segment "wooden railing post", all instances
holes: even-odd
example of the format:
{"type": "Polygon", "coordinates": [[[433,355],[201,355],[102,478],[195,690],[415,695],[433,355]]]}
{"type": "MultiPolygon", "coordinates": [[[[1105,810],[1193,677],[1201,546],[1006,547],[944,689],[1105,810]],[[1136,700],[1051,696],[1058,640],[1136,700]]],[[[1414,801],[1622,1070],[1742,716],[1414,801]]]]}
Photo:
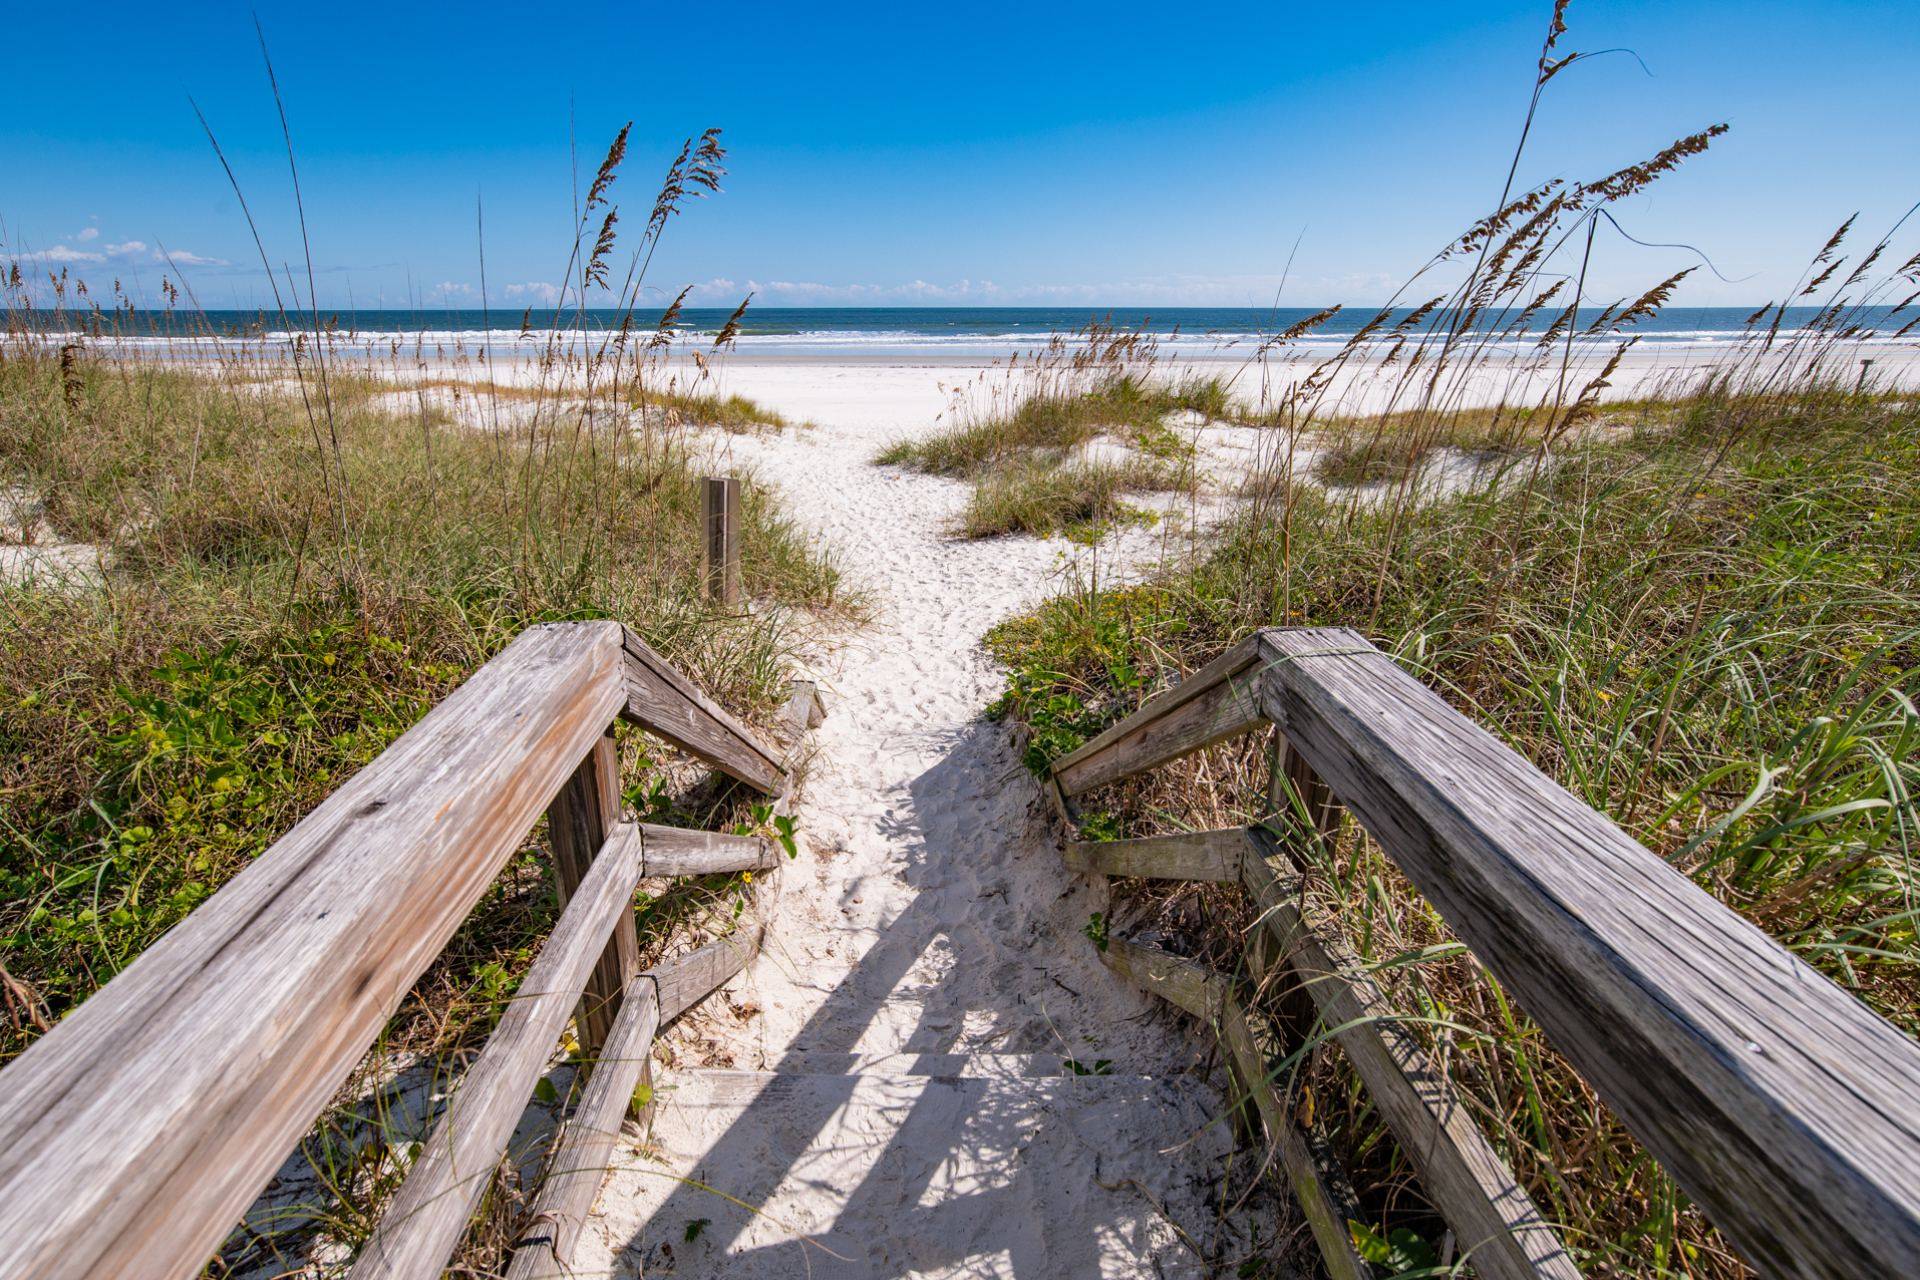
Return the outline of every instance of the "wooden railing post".
{"type": "Polygon", "coordinates": [[[709,599],[728,606],[738,605],[741,594],[740,537],[740,481],[734,477],[711,477],[704,481],[704,511],[706,588],[709,599]]]}
{"type": "Polygon", "coordinates": [[[1330,839],[1338,829],[1343,812],[1330,787],[1321,779],[1279,728],[1273,734],[1275,751],[1267,798],[1267,807],[1270,814],[1304,821],[1322,839],[1330,839]],[[1294,797],[1298,797],[1299,807],[1295,806],[1294,797]]]}
{"type": "MultiPolygon", "coordinates": [[[[562,910],[572,898],[621,814],[618,756],[611,728],[599,740],[557,794],[547,810],[555,881],[562,910]]],[[[604,1046],[627,983],[637,969],[638,947],[631,906],[620,912],[608,944],[586,985],[579,1013],[579,1035],[585,1060],[592,1061],[604,1046]]]]}

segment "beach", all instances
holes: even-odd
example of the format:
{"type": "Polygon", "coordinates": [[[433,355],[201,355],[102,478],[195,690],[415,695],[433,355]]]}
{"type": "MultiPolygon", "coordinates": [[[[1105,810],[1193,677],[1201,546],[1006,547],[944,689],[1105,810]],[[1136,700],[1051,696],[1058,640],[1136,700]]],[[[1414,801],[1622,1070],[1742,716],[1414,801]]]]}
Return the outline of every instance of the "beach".
{"type": "Polygon", "coordinates": [[[1221,378],[1236,399],[1257,410],[1278,405],[1321,370],[1325,385],[1309,401],[1318,417],[1363,415],[1407,407],[1407,367],[1447,351],[1450,407],[1576,400],[1612,361],[1617,365],[1591,394],[1601,400],[1649,398],[1693,388],[1714,371],[1769,369],[1820,346],[1820,375],[1849,387],[1864,374],[1877,387],[1909,386],[1920,373],[1920,345],[1899,335],[1906,318],[1886,307],[1864,307],[1844,342],[1812,334],[1823,322],[1817,307],[1790,307],[1758,325],[1745,308],[1673,307],[1629,324],[1606,325],[1600,308],[1581,313],[1571,342],[1555,337],[1549,312],[1517,323],[1489,320],[1483,332],[1449,334],[1408,310],[1276,308],[747,308],[732,339],[719,342],[729,311],[691,308],[673,317],[592,310],[517,317],[497,311],[298,313],[205,312],[187,319],[152,311],[117,317],[112,331],[95,335],[75,316],[45,312],[31,326],[47,343],[77,342],[101,354],[197,365],[277,365],[297,345],[310,369],[321,363],[405,382],[444,381],[579,387],[578,367],[616,352],[649,365],[648,383],[672,390],[746,396],[793,419],[917,427],[1012,394],[1021,377],[1057,365],[1093,344],[1127,347],[1123,361],[1160,379],[1221,378]]]}
{"type": "MultiPolygon", "coordinates": [[[[603,334],[471,339],[400,332],[303,344],[296,367],[277,340],[205,337],[162,348],[123,338],[119,354],[223,374],[247,405],[272,402],[295,420],[329,378],[375,382],[370,406],[423,438],[483,443],[577,420],[642,441],[663,421],[695,476],[739,475],[760,492],[864,606],[857,625],[777,599],[753,600],[741,617],[782,629],[782,661],[818,687],[827,715],[808,741],[792,808],[799,840],[773,891],[757,890],[766,940],[751,967],[658,1036],[646,1123],[621,1131],[574,1274],[716,1276],[1211,1275],[1224,1263],[1269,1259],[1286,1276],[1304,1238],[1293,1210],[1247,1184],[1227,1126],[1230,1086],[1205,1038],[1103,963],[1090,940],[1112,925],[1151,939],[1160,923],[1138,897],[1066,865],[1058,826],[1010,721],[987,716],[1010,682],[982,638],[1050,601],[1124,586],[1192,564],[1209,527],[1247,503],[1247,478],[1284,457],[1302,481],[1335,491],[1315,460],[1358,420],[1426,403],[1461,409],[1661,398],[1723,373],[1768,377],[1751,346],[1717,340],[1523,342],[1480,352],[1429,381],[1403,348],[1376,342],[1295,351],[1165,343],[1115,361],[1075,363],[1076,342],[922,342],[872,333],[795,350],[681,340],[652,350],[642,368],[569,358],[603,334]],[[959,536],[977,481],[877,461],[886,447],[1007,414],[1037,386],[1070,396],[1116,371],[1170,387],[1218,381],[1232,408],[1167,412],[1154,425],[1191,450],[1191,486],[1127,494],[1129,518],[1043,535],[959,536]],[[710,422],[697,412],[735,396],[750,401],[747,425],[710,422]]],[[[1820,352],[1829,384],[1871,377],[1878,391],[1913,383],[1914,351],[1883,344],[1820,352]]],[[[1491,474],[1472,448],[1446,442],[1420,464],[1419,501],[1491,474]]],[[[1140,434],[1099,426],[1060,450],[1063,464],[1123,462],[1143,454],[1140,434]]],[[[106,546],[50,543],[37,532],[18,554],[84,560],[88,591],[112,572],[106,546]]],[[[1392,494],[1396,479],[1350,484],[1344,492],[1392,494]]],[[[309,1183],[297,1158],[282,1175],[303,1196],[309,1183]]],[[[574,1067],[562,1053],[547,1068],[564,1085],[574,1067]]]]}

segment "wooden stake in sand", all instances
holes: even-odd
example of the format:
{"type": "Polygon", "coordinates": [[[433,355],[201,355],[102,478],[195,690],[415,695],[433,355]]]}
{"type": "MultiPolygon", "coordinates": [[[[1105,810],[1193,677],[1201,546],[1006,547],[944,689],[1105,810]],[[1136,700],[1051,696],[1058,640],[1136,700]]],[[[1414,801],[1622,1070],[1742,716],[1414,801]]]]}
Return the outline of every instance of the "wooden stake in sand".
{"type": "Polygon", "coordinates": [[[740,548],[740,483],[736,477],[709,477],[704,482],[704,518],[706,559],[706,588],[709,599],[728,606],[738,605],[741,594],[740,548]]]}

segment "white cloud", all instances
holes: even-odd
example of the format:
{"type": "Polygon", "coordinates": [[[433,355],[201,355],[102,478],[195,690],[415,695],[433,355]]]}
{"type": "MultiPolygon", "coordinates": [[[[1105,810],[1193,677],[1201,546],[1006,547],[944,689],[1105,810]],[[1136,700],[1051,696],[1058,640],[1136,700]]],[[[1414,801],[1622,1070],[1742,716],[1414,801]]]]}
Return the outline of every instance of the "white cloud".
{"type": "MultiPolygon", "coordinates": [[[[964,278],[946,283],[917,278],[894,282],[831,283],[806,280],[748,280],[743,285],[725,277],[695,284],[690,300],[700,305],[734,305],[745,292],[755,293],[757,302],[770,306],[919,304],[926,305],[1179,306],[1261,306],[1271,304],[1283,281],[1279,275],[1212,276],[1196,275],[1150,276],[1090,283],[1035,283],[1008,285],[991,280],[964,278]]],[[[1361,288],[1380,291],[1383,278],[1348,277],[1338,282],[1294,279],[1286,289],[1290,306],[1319,301],[1322,294],[1348,298],[1361,288]]]]}
{"type": "Polygon", "coordinates": [[[895,282],[832,283],[803,280],[750,280],[740,287],[725,279],[697,284],[692,299],[702,305],[732,305],[746,290],[756,293],[758,302],[769,306],[846,305],[1022,305],[1090,308],[1204,306],[1255,307],[1321,305],[1331,300],[1365,304],[1365,298],[1388,296],[1397,282],[1385,273],[1283,278],[1280,274],[1209,275],[1196,273],[1142,276],[1083,283],[1038,282],[1018,284],[967,278],[942,283],[917,277],[895,282]]]}
{"type": "MultiPolygon", "coordinates": [[[[128,239],[123,241],[99,243],[96,247],[83,249],[66,244],[57,244],[46,249],[14,255],[22,264],[47,264],[72,266],[149,263],[179,267],[226,267],[232,264],[226,259],[184,251],[167,252],[139,239],[128,239]]],[[[99,240],[99,229],[89,226],[70,238],[90,245],[99,240]]]]}
{"type": "Polygon", "coordinates": [[[23,263],[67,264],[100,263],[105,261],[103,254],[76,249],[63,245],[56,245],[46,250],[17,254],[17,259],[23,263]]]}
{"type": "Polygon", "coordinates": [[[444,281],[425,290],[425,300],[432,303],[443,303],[469,301],[478,297],[477,292],[472,285],[464,282],[444,281]]]}
{"type": "Polygon", "coordinates": [[[224,257],[215,257],[182,249],[167,250],[150,246],[146,240],[120,240],[97,245],[101,232],[99,226],[85,226],[68,238],[93,247],[79,250],[67,243],[12,256],[22,263],[38,263],[55,267],[101,267],[110,263],[116,267],[137,267],[143,263],[151,263],[157,267],[233,267],[224,257]]]}
{"type": "Polygon", "coordinates": [[[524,301],[546,305],[554,305],[560,301],[562,290],[557,284],[535,281],[507,285],[505,291],[507,298],[519,301],[524,301]]]}
{"type": "Polygon", "coordinates": [[[731,278],[715,277],[691,286],[687,298],[689,304],[699,306],[737,305],[742,292],[741,286],[731,278]]]}

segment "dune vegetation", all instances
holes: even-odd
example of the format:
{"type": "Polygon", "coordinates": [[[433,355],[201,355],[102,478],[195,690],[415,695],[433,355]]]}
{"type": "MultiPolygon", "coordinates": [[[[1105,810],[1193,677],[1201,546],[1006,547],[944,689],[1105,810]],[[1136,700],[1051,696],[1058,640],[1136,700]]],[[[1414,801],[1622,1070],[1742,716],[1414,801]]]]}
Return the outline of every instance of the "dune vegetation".
{"type": "MultiPolygon", "coordinates": [[[[116,313],[64,294],[54,296],[92,336],[51,342],[17,316],[0,357],[0,468],[11,552],[81,551],[77,566],[28,560],[0,583],[0,940],[5,1001],[0,1060],[13,1058],[212,894],[524,628],[542,620],[621,619],[730,709],[767,725],[785,694],[793,648],[823,616],[855,614],[831,562],[784,518],[769,491],[745,478],[742,564],[751,610],[722,606],[704,594],[700,428],[765,429],[780,420],[755,405],[658,380],[639,354],[618,347],[542,360],[536,384],[433,386],[406,365],[327,360],[325,334],[286,351],[180,362],[116,353],[116,313]]],[[[345,1093],[301,1147],[313,1195],[242,1227],[215,1270],[290,1264],[317,1248],[343,1258],[365,1236],[397,1181],[420,1118],[401,1124],[377,1101],[398,1073],[424,1087],[451,1073],[497,1019],[559,910],[538,829],[407,999],[345,1093]]],[[[747,831],[768,818],[649,738],[621,727],[622,784],[629,810],[652,820],[747,831]]],[[[745,891],[738,875],[687,878],[637,904],[643,949],[651,953],[733,929],[745,891]]],[[[518,1203],[510,1184],[490,1200],[466,1257],[495,1257],[518,1203]]],[[[604,272],[605,242],[574,268],[604,272]]],[[[617,153],[594,186],[602,204],[617,153]]]]}
{"type": "MultiPolygon", "coordinates": [[[[1691,878],[1909,1034],[1920,1034],[1920,923],[1914,865],[1920,812],[1920,403],[1868,377],[1859,342],[1912,331],[1920,265],[1883,238],[1855,251],[1850,219],[1819,249],[1786,299],[1754,312],[1747,341],[1711,374],[1630,402],[1605,399],[1636,324],[1662,307],[1685,271],[1633,298],[1598,306],[1576,287],[1609,209],[1710,145],[1717,125],[1611,176],[1502,195],[1498,212],[1447,247],[1405,291],[1263,413],[1279,439],[1229,515],[1185,558],[1142,586],[1067,589],[989,638],[1013,675],[998,711],[1024,723],[1037,771],[1260,626],[1343,625],[1361,630],[1444,696],[1691,878]],[[1472,460],[1465,483],[1433,484],[1428,465],[1451,452],[1472,460]],[[1476,377],[1533,392],[1493,403],[1472,391],[1476,377]],[[1816,309],[1811,322],[1783,324],[1788,303],[1816,309]]],[[[1747,1266],[1595,1096],[1354,821],[1324,840],[1259,807],[1270,761],[1249,739],[1085,796],[1085,834],[1107,838],[1265,822],[1291,834],[1309,869],[1309,899],[1448,1070],[1484,1130],[1590,1274],[1740,1276],[1747,1266]]],[[[1441,1258],[1444,1226],[1323,1025],[1275,1070],[1331,1136],[1371,1215],[1355,1238],[1411,1240],[1421,1258],[1441,1258]]],[[[1147,928],[1233,972],[1254,922],[1236,888],[1129,881],[1104,929],[1147,928]]],[[[1556,69],[1549,37],[1539,85],[1556,69]]]]}
{"type": "Polygon", "coordinates": [[[1225,381],[1214,377],[1170,376],[1158,364],[1158,339],[1148,331],[1119,329],[1095,321],[1079,334],[1055,336],[1043,350],[1006,366],[997,382],[984,382],[956,398],[952,426],[892,442],[877,455],[877,462],[970,481],[973,494],[957,533],[973,539],[1015,533],[1093,537],[1115,523],[1151,522],[1152,512],[1126,500],[1127,496],[1188,490],[1195,481],[1195,449],[1176,427],[1182,421],[1245,421],[1244,411],[1225,381]]]}
{"type": "MultiPolygon", "coordinates": [[[[1387,418],[1294,419],[1292,430],[1340,464],[1295,472],[1284,462],[1249,482],[1248,499],[1190,560],[1141,587],[1069,590],[990,637],[1013,676],[1000,710],[1025,722],[1039,769],[1257,627],[1276,625],[1353,625],[1589,803],[1898,1026],[1920,1035],[1920,940],[1913,864],[1920,814],[1920,405],[1852,378],[1842,305],[1828,317],[1826,345],[1780,377],[1759,332],[1750,366],[1655,403],[1517,412],[1428,408],[1387,418]],[[1416,482],[1421,457],[1469,438],[1490,460],[1465,492],[1436,492],[1416,482]]],[[[1307,841],[1312,899],[1453,1074],[1485,1130],[1572,1248],[1597,1274],[1742,1275],[1745,1267],[1353,822],[1333,841],[1307,841]]],[[[1442,1227],[1323,1027],[1279,1068],[1332,1132],[1383,1236],[1410,1230],[1438,1251],[1442,1227]]],[[[1243,742],[1088,797],[1088,831],[1112,837],[1270,821],[1287,817],[1253,810],[1269,761],[1243,742]]],[[[1235,968],[1252,921],[1237,891],[1131,881],[1112,927],[1170,929],[1217,964],[1235,968]]]]}

